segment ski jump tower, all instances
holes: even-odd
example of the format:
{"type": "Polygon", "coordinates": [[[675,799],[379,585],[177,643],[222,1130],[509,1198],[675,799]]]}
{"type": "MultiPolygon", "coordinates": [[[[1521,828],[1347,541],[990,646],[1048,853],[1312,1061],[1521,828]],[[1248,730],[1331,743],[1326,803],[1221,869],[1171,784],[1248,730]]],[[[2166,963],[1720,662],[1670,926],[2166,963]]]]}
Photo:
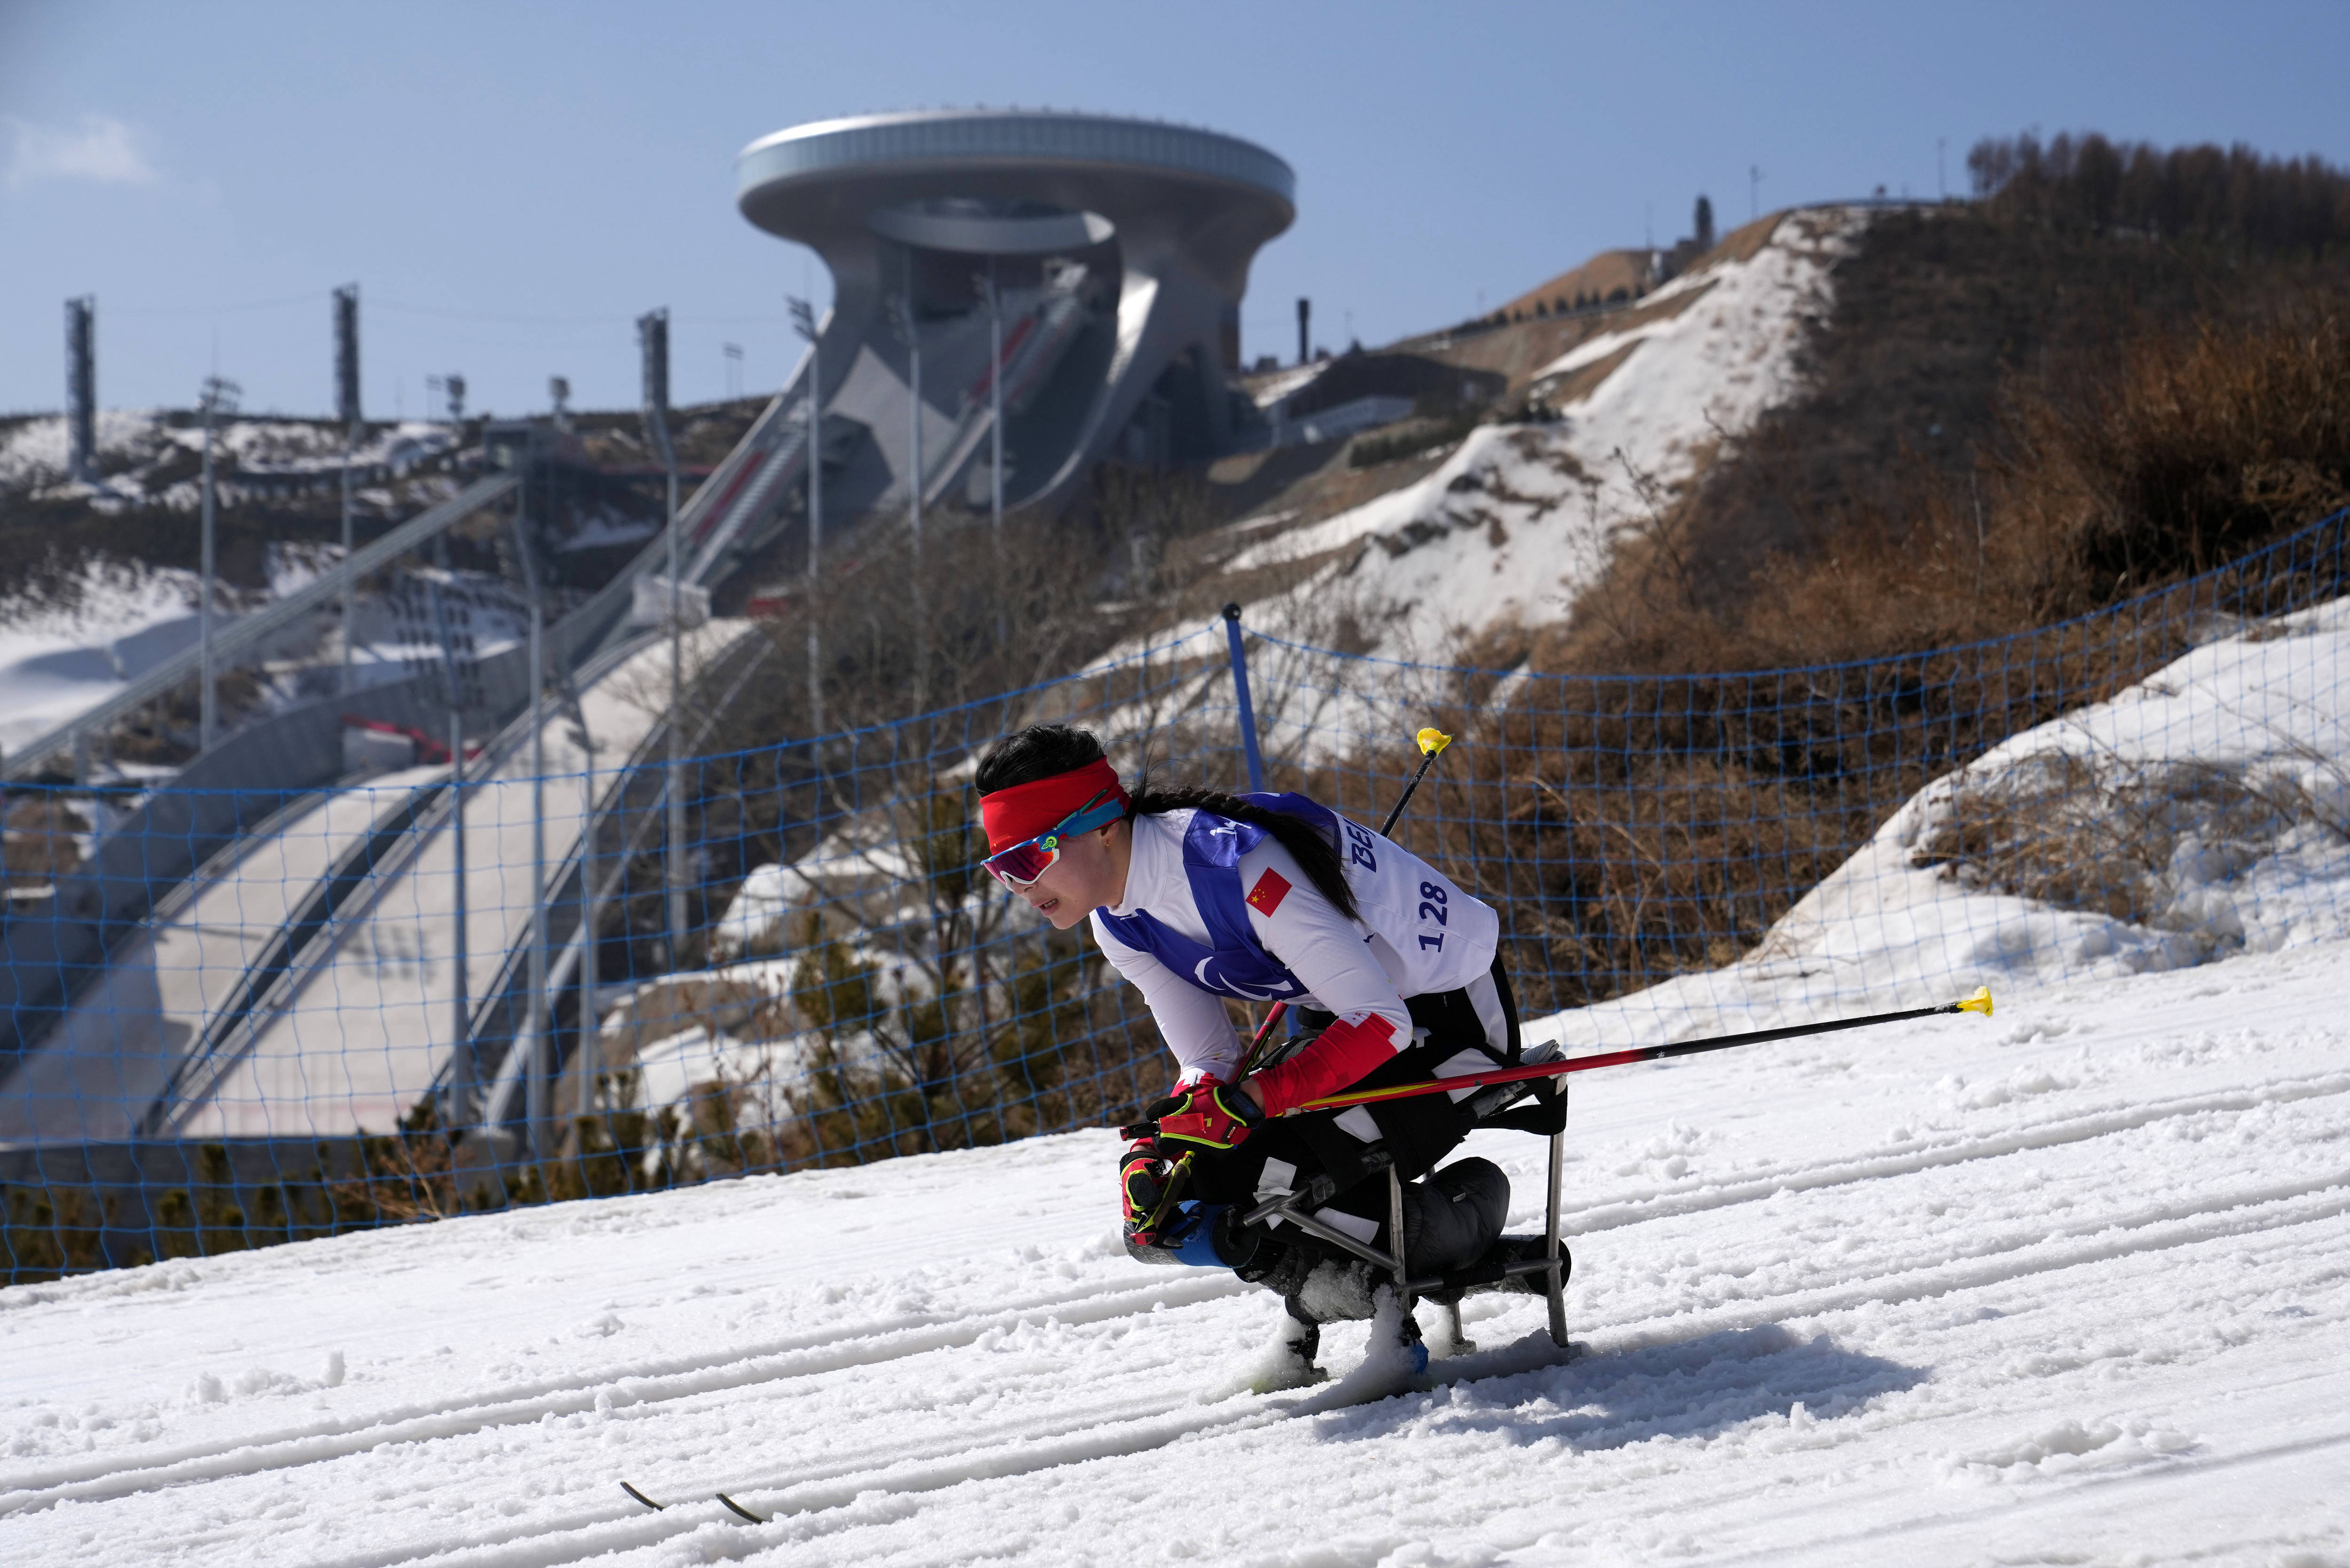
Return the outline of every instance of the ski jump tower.
{"type": "Polygon", "coordinates": [[[1239,309],[1253,254],[1294,221],[1295,174],[1283,161],[1256,145],[1215,132],[1150,121],[1048,111],[979,109],[897,113],[817,121],[756,140],[738,157],[738,206],[756,227],[816,249],[832,273],[836,294],[819,344],[827,422],[827,512],[904,507],[918,482],[926,504],[957,493],[975,502],[990,490],[994,377],[1001,376],[1005,504],[1055,504],[1103,457],[1156,465],[1210,457],[1228,445],[1234,416],[1225,378],[1239,368],[1239,309]],[[870,432],[843,451],[844,420],[870,432]]]}

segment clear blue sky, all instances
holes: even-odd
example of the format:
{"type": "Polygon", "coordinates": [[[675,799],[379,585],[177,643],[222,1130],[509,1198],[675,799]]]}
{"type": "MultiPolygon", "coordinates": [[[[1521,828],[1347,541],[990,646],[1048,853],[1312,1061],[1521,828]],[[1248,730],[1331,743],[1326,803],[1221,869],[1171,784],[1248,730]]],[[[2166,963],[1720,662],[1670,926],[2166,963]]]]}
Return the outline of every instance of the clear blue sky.
{"type": "Polygon", "coordinates": [[[1295,296],[1311,295],[1324,339],[1378,342],[1466,317],[1606,247],[1679,235],[1702,191],[1728,225],[1749,212],[1748,168],[1762,169],[1762,204],[1902,189],[1935,192],[1941,139],[1952,190],[1979,136],[2082,128],[2165,143],[2210,140],[2350,162],[2340,74],[2350,57],[2350,5],[2329,4],[1385,5],[842,4],[123,4],[109,0],[0,0],[0,410],[57,408],[63,396],[61,302],[98,295],[103,404],[187,404],[214,361],[256,408],[324,413],[331,400],[328,289],[361,283],[367,411],[421,413],[427,373],[463,371],[475,409],[543,410],[549,374],[568,375],[579,407],[634,401],[634,317],[658,304],[673,308],[678,400],[724,390],[723,342],[743,344],[750,388],[775,385],[793,358],[781,296],[827,286],[809,254],[750,229],[732,206],[733,155],[753,138],[806,119],[885,108],[1015,103],[1147,115],[1205,125],[1261,141],[1298,171],[1299,222],[1259,256],[1244,317],[1246,352],[1291,351],[1295,296]]]}

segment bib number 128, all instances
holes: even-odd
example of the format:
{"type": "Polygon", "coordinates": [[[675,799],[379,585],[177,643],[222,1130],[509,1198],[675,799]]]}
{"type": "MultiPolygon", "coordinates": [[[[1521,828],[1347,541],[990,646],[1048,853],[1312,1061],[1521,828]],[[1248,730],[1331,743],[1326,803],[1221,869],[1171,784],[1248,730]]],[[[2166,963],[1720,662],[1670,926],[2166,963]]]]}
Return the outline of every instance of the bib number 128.
{"type": "MultiPolygon", "coordinates": [[[[1442,886],[1424,880],[1419,889],[1422,901],[1419,904],[1419,916],[1423,922],[1432,919],[1441,928],[1448,922],[1447,894],[1442,886]]],[[[1420,934],[1419,941],[1423,950],[1442,950],[1443,932],[1430,934],[1420,934]]]]}

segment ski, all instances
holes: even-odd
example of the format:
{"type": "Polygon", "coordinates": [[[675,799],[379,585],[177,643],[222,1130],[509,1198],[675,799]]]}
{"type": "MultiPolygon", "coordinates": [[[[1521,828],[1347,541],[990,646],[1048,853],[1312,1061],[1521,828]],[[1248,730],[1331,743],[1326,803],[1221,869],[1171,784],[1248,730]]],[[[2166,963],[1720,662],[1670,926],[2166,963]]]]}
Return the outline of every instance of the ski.
{"type": "MultiPolygon", "coordinates": [[[[723,1491],[714,1493],[714,1500],[733,1514],[749,1522],[762,1524],[772,1521],[769,1517],[757,1514],[738,1502],[723,1491]]],[[[623,1480],[619,1484],[622,1490],[635,1501],[656,1511],[665,1511],[670,1505],[657,1501],[623,1480]]]]}

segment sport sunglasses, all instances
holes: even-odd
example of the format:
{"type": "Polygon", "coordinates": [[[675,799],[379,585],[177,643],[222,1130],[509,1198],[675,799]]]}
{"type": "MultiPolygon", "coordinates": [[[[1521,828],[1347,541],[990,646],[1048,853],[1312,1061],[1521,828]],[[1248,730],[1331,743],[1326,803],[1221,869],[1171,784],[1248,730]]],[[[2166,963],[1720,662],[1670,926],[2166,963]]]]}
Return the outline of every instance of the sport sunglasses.
{"type": "Polygon", "coordinates": [[[1124,803],[1105,790],[1048,831],[989,856],[983,861],[987,869],[1010,888],[1022,890],[1034,884],[1060,857],[1063,837],[1073,837],[1118,820],[1125,814],[1124,803]]]}

